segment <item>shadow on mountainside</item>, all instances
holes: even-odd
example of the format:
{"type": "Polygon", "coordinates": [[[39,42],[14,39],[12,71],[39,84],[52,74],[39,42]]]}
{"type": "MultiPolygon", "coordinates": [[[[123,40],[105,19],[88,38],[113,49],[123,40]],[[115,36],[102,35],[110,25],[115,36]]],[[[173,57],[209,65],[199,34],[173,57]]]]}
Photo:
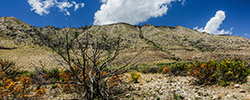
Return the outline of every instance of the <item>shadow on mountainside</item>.
{"type": "Polygon", "coordinates": [[[12,48],[0,46],[0,49],[9,50],[17,49],[17,47],[12,47],[12,48]]]}

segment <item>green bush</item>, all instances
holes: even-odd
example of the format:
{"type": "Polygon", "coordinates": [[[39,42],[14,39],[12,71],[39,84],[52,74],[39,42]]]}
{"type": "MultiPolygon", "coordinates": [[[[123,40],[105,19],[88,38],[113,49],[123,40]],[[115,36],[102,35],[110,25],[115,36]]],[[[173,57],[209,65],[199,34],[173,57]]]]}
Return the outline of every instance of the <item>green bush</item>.
{"type": "Polygon", "coordinates": [[[131,82],[135,83],[139,83],[139,78],[140,80],[142,76],[141,73],[137,72],[131,72],[130,74],[130,78],[129,76],[131,82]]]}
{"type": "Polygon", "coordinates": [[[175,100],[184,100],[184,97],[179,94],[175,93],[173,95],[175,100]]]}
{"type": "Polygon", "coordinates": [[[157,73],[161,71],[160,68],[161,67],[155,66],[143,66],[136,69],[136,71],[143,73],[147,73],[145,74],[150,73],[157,73]]]}
{"type": "Polygon", "coordinates": [[[175,62],[171,63],[167,63],[163,64],[164,63],[158,64],[156,65],[159,66],[160,70],[164,73],[165,73],[164,68],[170,68],[168,70],[171,72],[169,73],[175,75],[179,75],[183,76],[187,75],[187,65],[191,63],[188,62],[175,62]]]}
{"type": "Polygon", "coordinates": [[[177,75],[185,76],[187,72],[187,68],[185,67],[190,63],[179,62],[175,62],[177,63],[173,63],[170,65],[171,71],[172,74],[177,75]]]}

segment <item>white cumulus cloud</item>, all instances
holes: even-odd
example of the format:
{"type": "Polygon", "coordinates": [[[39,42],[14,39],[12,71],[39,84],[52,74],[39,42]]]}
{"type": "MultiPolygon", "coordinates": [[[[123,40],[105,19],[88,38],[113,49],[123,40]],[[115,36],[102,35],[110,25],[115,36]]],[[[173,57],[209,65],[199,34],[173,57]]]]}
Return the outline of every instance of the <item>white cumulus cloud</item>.
{"type": "Polygon", "coordinates": [[[226,17],[225,12],[221,10],[220,10],[216,12],[216,15],[209,20],[206,25],[205,28],[201,27],[203,28],[199,28],[198,26],[193,29],[195,29],[201,32],[205,32],[213,34],[232,34],[232,32],[231,32],[233,28],[230,28],[232,29],[225,31],[227,30],[221,29],[223,30],[217,30],[219,29],[221,24],[222,24],[226,17]]]}
{"type": "Polygon", "coordinates": [[[169,6],[171,2],[176,1],[183,1],[181,0],[101,0],[102,4],[99,10],[95,13],[94,22],[95,25],[99,25],[110,24],[120,22],[125,22],[131,24],[139,24],[137,23],[143,22],[153,17],[159,17],[167,13],[168,9],[168,4],[169,6]]]}
{"type": "Polygon", "coordinates": [[[58,5],[57,6],[60,10],[61,11],[66,13],[66,15],[70,15],[69,10],[68,12],[68,8],[72,7],[74,5],[68,2],[59,2],[57,3],[58,5]]]}
{"type": "Polygon", "coordinates": [[[50,8],[55,7],[59,8],[61,12],[64,12],[65,14],[66,15],[70,15],[70,12],[68,10],[69,8],[74,7],[74,11],[76,11],[79,7],[82,8],[84,7],[84,3],[76,3],[75,1],[69,2],[66,0],[59,2],[61,1],[53,0],[27,0],[29,4],[31,7],[31,11],[36,11],[34,12],[42,16],[43,15],[49,14],[50,11],[49,10],[50,8]]]}
{"type": "Polygon", "coordinates": [[[38,0],[28,0],[29,5],[32,7],[31,10],[31,11],[35,10],[36,13],[42,16],[42,15],[46,14],[50,14],[49,13],[48,9],[55,5],[54,0],[48,0],[44,1],[38,0]]]}

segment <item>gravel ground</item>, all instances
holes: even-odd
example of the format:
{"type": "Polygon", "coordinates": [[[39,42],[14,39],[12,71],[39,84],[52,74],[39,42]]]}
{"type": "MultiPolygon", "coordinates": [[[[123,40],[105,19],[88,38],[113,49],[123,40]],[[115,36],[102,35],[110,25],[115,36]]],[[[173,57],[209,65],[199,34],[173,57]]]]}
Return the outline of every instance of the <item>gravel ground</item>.
{"type": "MultiPolygon", "coordinates": [[[[222,87],[217,85],[207,86],[202,86],[193,84],[198,80],[194,78],[189,76],[171,76],[164,74],[142,74],[142,78],[139,81],[139,83],[132,83],[128,86],[130,91],[128,91],[126,95],[125,93],[120,100],[250,100],[250,76],[249,77],[249,82],[244,84],[234,84],[226,87],[222,87]]],[[[50,85],[49,84],[46,91],[46,95],[41,99],[52,100],[66,100],[79,98],[80,97],[76,94],[64,94],[61,88],[51,89],[50,85]]]]}
{"type": "Polygon", "coordinates": [[[132,99],[141,100],[139,99],[146,100],[171,100],[175,99],[184,100],[250,100],[250,86],[249,82],[245,84],[235,84],[230,86],[224,87],[213,85],[215,86],[205,86],[193,85],[194,81],[198,81],[194,78],[189,76],[171,76],[164,74],[143,74],[143,76],[139,83],[131,84],[132,92],[126,95],[127,98],[132,99]]]}

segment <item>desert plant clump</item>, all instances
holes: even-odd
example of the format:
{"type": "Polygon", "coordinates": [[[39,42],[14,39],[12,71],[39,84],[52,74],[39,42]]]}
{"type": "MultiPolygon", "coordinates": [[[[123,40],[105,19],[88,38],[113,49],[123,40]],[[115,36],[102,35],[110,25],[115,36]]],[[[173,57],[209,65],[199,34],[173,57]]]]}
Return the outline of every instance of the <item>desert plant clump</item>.
{"type": "Polygon", "coordinates": [[[9,60],[5,60],[0,58],[0,70],[4,72],[6,73],[4,74],[15,74],[16,71],[17,73],[17,68],[15,64],[15,62],[9,60]]]}
{"type": "Polygon", "coordinates": [[[172,63],[167,63],[163,64],[165,63],[158,64],[159,68],[160,68],[162,73],[166,74],[166,73],[174,75],[178,76],[176,75],[179,75],[183,76],[187,75],[187,70],[188,72],[187,67],[187,65],[191,64],[188,62],[174,62],[172,63]]]}
{"type": "Polygon", "coordinates": [[[185,98],[179,94],[175,93],[173,95],[175,100],[183,100],[185,98]]]}
{"type": "Polygon", "coordinates": [[[239,83],[246,82],[246,78],[249,74],[250,76],[250,69],[246,67],[247,63],[247,62],[240,59],[225,59],[220,61],[216,60],[212,60],[207,62],[198,62],[191,64],[188,67],[187,65],[188,73],[188,74],[195,77],[199,79],[199,84],[219,84],[223,86],[228,85],[232,82],[239,83]]]}
{"type": "Polygon", "coordinates": [[[171,65],[171,73],[175,75],[178,75],[185,76],[187,72],[186,66],[190,63],[178,62],[176,63],[171,63],[170,67],[171,65]]]}
{"type": "MultiPolygon", "coordinates": [[[[20,72],[17,70],[14,62],[7,60],[0,60],[1,65],[0,74],[0,99],[31,99],[37,97],[31,93],[33,92],[31,88],[31,87],[35,86],[32,82],[32,78],[30,73],[26,73],[20,72]]],[[[39,96],[43,96],[43,94],[38,94],[39,96]]],[[[34,92],[36,92],[35,90],[34,92]]]]}
{"type": "Polygon", "coordinates": [[[45,88],[41,88],[37,90],[36,89],[35,96],[35,97],[39,98],[45,94],[45,88]]]}
{"type": "Polygon", "coordinates": [[[185,63],[175,63],[161,64],[162,67],[163,65],[166,66],[162,68],[162,72],[164,73],[168,73],[174,75],[189,75],[198,78],[199,81],[196,82],[199,84],[219,84],[223,86],[229,85],[229,84],[233,82],[236,83],[241,83],[246,82],[246,78],[249,74],[250,76],[250,69],[248,66],[249,63],[246,61],[236,58],[232,58],[230,59],[216,60],[212,60],[205,62],[198,61],[190,63],[191,62],[185,63]]]}
{"type": "Polygon", "coordinates": [[[142,74],[138,72],[131,72],[130,74],[129,81],[135,83],[139,83],[139,81],[142,77],[142,74]]]}
{"type": "MultiPolygon", "coordinates": [[[[30,87],[33,85],[32,82],[32,80],[30,76],[23,74],[25,75],[20,75],[16,77],[14,78],[16,79],[9,79],[5,73],[1,71],[0,72],[0,76],[1,74],[0,81],[0,99],[25,99],[30,98],[30,99],[34,97],[35,97],[35,96],[31,94],[32,90],[30,87]]],[[[41,96],[44,94],[36,94],[37,97],[37,95],[41,96]]]]}
{"type": "MultiPolygon", "coordinates": [[[[148,73],[158,73],[163,71],[161,71],[161,67],[158,67],[158,66],[146,65],[146,64],[139,67],[138,68],[134,69],[135,70],[142,73],[148,74],[148,73]]],[[[133,70],[133,69],[132,70],[133,70]]]]}
{"type": "Polygon", "coordinates": [[[172,72],[171,71],[170,67],[166,66],[162,69],[164,70],[162,71],[164,74],[168,73],[172,72]]]}

